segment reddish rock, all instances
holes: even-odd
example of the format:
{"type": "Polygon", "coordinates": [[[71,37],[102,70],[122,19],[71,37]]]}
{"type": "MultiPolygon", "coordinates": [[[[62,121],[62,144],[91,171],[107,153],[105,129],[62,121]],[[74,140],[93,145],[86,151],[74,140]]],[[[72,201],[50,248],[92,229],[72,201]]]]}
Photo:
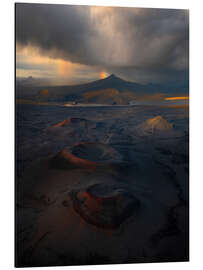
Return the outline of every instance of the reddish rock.
{"type": "Polygon", "coordinates": [[[101,228],[106,229],[116,229],[139,208],[139,200],[134,197],[128,190],[114,186],[108,186],[101,184],[97,184],[90,187],[85,190],[72,192],[71,196],[73,204],[74,209],[86,222],[101,228]]]}

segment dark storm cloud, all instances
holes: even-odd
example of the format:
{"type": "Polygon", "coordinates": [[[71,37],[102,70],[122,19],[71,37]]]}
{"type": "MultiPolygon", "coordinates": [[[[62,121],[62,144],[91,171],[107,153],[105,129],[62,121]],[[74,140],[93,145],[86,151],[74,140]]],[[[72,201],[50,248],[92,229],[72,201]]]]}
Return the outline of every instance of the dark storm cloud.
{"type": "Polygon", "coordinates": [[[83,64],[95,66],[103,68],[107,71],[118,73],[126,78],[145,81],[152,80],[175,80],[178,78],[187,79],[188,73],[188,27],[189,21],[188,11],[182,10],[147,9],[129,8],[112,8],[77,6],[51,5],[29,4],[17,4],[16,11],[16,32],[17,42],[23,46],[29,45],[39,47],[42,54],[48,55],[55,58],[60,58],[83,64]]]}
{"type": "Polygon", "coordinates": [[[62,58],[69,59],[75,62],[84,62],[86,61],[85,57],[89,48],[85,48],[86,44],[84,42],[89,35],[91,35],[91,27],[88,27],[88,9],[75,7],[70,6],[70,7],[65,6],[32,4],[17,4],[16,11],[16,34],[18,42],[23,45],[32,45],[40,47],[43,50],[45,54],[49,54],[57,58],[62,58]]]}

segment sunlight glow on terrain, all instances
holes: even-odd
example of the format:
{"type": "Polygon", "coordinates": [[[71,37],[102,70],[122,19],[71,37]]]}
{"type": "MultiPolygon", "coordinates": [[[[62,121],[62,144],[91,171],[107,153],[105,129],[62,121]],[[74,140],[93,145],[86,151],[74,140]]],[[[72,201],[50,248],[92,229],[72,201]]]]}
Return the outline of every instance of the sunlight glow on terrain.
{"type": "Polygon", "coordinates": [[[183,96],[185,97],[172,97],[164,98],[164,100],[189,100],[189,97],[187,96],[183,96]]]}

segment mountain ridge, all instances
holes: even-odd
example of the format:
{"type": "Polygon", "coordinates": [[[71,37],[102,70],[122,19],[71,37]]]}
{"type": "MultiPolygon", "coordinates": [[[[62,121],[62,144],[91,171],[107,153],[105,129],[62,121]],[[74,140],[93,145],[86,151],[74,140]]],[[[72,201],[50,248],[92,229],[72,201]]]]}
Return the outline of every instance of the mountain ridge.
{"type": "Polygon", "coordinates": [[[16,88],[17,92],[17,98],[24,99],[29,99],[38,101],[55,102],[69,102],[73,101],[80,102],[94,102],[98,103],[104,101],[109,104],[125,104],[132,100],[137,98],[141,96],[157,95],[157,93],[162,94],[168,95],[175,92],[179,94],[188,92],[188,88],[187,84],[182,86],[174,85],[170,86],[158,84],[149,84],[145,85],[134,82],[129,82],[118,77],[114,74],[111,75],[103,79],[101,79],[84,84],[73,85],[55,86],[29,86],[27,85],[25,86],[18,84],[16,88]],[[87,97],[92,95],[95,97],[90,99],[87,97]],[[112,93],[113,88],[115,93],[115,97],[112,93]],[[94,92],[94,95],[89,93],[94,92]],[[110,99],[108,102],[108,97],[110,99]],[[86,97],[86,100],[83,98],[86,97]]]}

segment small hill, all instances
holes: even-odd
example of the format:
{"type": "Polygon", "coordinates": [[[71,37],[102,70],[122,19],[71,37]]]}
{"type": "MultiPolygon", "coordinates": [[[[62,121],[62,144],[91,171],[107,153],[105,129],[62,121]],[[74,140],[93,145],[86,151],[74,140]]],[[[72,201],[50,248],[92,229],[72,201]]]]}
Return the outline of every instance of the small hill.
{"type": "Polygon", "coordinates": [[[107,104],[111,105],[116,104],[123,105],[128,104],[127,100],[123,97],[117,89],[111,88],[113,89],[106,89],[102,90],[90,91],[87,92],[82,95],[82,99],[81,101],[85,103],[92,103],[107,104]]]}
{"type": "Polygon", "coordinates": [[[169,130],[173,128],[173,125],[168,121],[161,116],[156,116],[156,117],[149,119],[145,122],[145,126],[146,128],[150,128],[158,130],[169,130]]]}
{"type": "Polygon", "coordinates": [[[137,132],[141,135],[145,135],[150,134],[154,135],[157,134],[163,134],[168,133],[168,132],[173,130],[173,124],[168,121],[161,116],[157,116],[149,119],[144,122],[145,123],[140,124],[137,128],[137,132]]]}
{"type": "Polygon", "coordinates": [[[40,91],[40,95],[43,97],[45,97],[49,96],[49,90],[48,89],[44,89],[40,91]]]}

